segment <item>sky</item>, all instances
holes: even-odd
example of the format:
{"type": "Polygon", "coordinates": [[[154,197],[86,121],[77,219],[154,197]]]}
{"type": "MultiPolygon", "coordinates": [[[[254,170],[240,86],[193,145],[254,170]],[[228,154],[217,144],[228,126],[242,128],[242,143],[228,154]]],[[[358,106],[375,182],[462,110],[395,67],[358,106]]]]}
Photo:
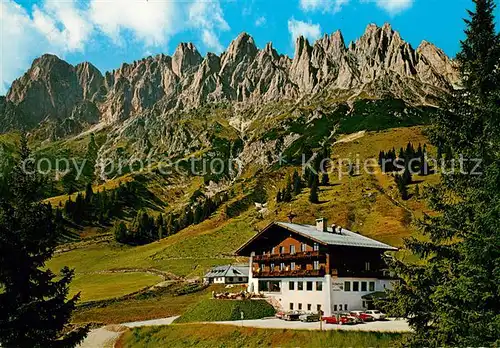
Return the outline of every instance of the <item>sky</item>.
{"type": "Polygon", "coordinates": [[[160,53],[171,55],[180,42],[193,42],[203,56],[208,52],[221,53],[240,32],[246,32],[253,36],[258,47],[263,48],[270,40],[279,52],[293,57],[295,39],[302,34],[312,42],[324,34],[341,30],[347,43],[362,35],[367,25],[371,23],[382,25],[387,22],[416,48],[423,39],[434,43],[453,58],[459,49],[464,27],[463,18],[467,16],[466,9],[472,9],[472,0],[0,0],[0,27],[1,33],[0,52],[0,95],[4,95],[14,79],[20,77],[31,65],[33,59],[45,53],[55,54],[72,64],[89,61],[103,72],[119,68],[122,63],[129,62],[160,53]]]}

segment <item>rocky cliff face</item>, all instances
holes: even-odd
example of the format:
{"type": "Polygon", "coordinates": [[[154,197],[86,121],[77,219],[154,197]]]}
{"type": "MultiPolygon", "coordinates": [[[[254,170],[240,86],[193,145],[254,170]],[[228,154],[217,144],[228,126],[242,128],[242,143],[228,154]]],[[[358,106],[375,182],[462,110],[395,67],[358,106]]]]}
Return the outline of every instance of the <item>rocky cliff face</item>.
{"type": "Polygon", "coordinates": [[[151,112],[160,115],[196,108],[207,103],[228,102],[245,106],[283,100],[295,100],[321,94],[353,99],[360,95],[374,97],[390,95],[416,105],[432,104],[435,98],[458,83],[458,75],[453,62],[440,49],[425,41],[416,50],[387,24],[382,27],[370,25],[359,39],[347,46],[340,32],[325,36],[311,45],[304,37],[297,38],[294,59],[281,55],[269,43],[262,49],[257,48],[252,37],[245,33],[238,36],[220,57],[211,53],[203,58],[192,44],[180,44],[172,57],[160,55],[123,65],[115,71],[107,72],[104,77],[91,63],[81,63],[74,67],[52,55],[45,55],[35,60],[31,68],[20,78],[14,82],[2,104],[15,106],[32,125],[49,120],[70,120],[81,127],[98,122],[109,124],[116,124],[135,116],[151,112]]]}

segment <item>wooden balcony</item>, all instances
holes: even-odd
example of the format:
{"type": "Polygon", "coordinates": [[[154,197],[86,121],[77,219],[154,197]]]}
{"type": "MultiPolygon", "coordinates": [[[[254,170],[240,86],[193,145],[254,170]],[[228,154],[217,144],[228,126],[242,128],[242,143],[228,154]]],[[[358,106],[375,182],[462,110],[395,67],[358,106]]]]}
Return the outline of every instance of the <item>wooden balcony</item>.
{"type": "Polygon", "coordinates": [[[274,254],[256,255],[253,257],[253,261],[258,262],[284,261],[302,260],[313,259],[326,259],[326,254],[321,253],[318,251],[308,251],[306,252],[298,252],[293,254],[287,253],[289,254],[274,254]]]}
{"type": "Polygon", "coordinates": [[[267,271],[253,270],[253,277],[258,278],[263,278],[286,277],[321,277],[325,276],[325,269],[324,268],[317,270],[294,270],[272,271],[267,271]]]}

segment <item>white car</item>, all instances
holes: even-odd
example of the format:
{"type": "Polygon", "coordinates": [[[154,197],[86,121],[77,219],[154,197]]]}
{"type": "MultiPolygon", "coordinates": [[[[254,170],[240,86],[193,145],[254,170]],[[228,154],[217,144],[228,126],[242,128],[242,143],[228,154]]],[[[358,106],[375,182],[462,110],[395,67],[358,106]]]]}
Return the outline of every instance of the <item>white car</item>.
{"type": "Polygon", "coordinates": [[[365,313],[372,316],[375,320],[385,320],[387,317],[387,315],[378,310],[366,310],[365,313]]]}

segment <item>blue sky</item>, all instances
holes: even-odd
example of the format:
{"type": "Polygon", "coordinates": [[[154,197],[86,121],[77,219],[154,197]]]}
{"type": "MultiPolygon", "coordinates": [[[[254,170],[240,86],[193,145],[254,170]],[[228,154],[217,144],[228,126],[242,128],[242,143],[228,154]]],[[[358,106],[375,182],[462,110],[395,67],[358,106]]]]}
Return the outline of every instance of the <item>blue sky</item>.
{"type": "Polygon", "coordinates": [[[387,22],[416,48],[423,39],[432,42],[453,57],[459,49],[459,40],[463,38],[464,25],[462,20],[466,15],[466,9],[472,7],[472,0],[246,0],[1,0],[0,19],[1,23],[0,94],[5,94],[12,81],[28,69],[33,59],[44,53],[53,53],[73,64],[89,60],[102,71],[116,69],[124,62],[129,62],[157,53],[172,54],[179,42],[193,42],[203,55],[208,51],[221,53],[240,32],[245,31],[252,35],[260,48],[271,40],[279,52],[293,57],[293,38],[298,35],[306,35],[311,41],[325,33],[331,33],[338,29],[342,31],[347,42],[354,40],[362,34],[369,23],[381,25],[387,22]]]}

